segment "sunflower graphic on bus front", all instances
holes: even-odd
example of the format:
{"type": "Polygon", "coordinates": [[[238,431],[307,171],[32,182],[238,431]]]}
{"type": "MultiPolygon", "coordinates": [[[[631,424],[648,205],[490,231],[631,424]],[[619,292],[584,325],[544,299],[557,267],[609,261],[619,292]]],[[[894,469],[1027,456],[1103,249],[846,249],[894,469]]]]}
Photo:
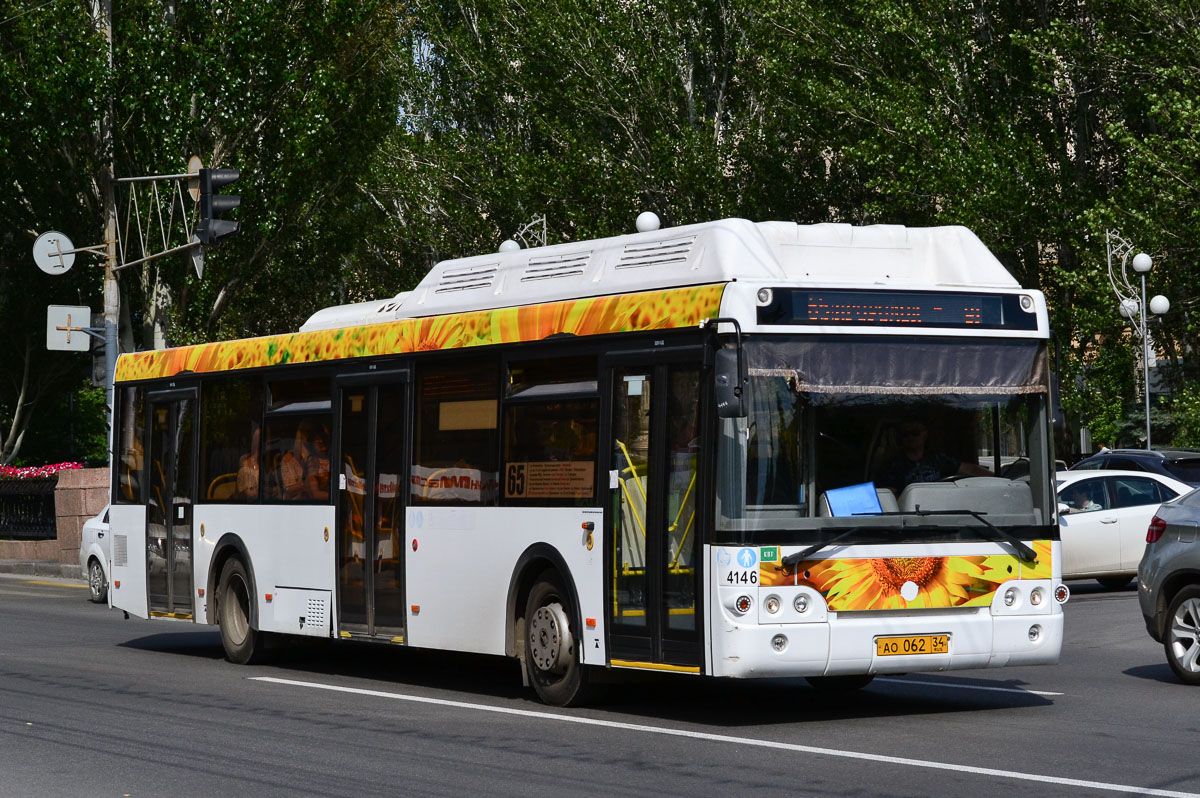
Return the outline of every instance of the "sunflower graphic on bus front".
{"type": "Polygon", "coordinates": [[[831,611],[846,611],[987,606],[1000,585],[1015,578],[1034,579],[1051,577],[1051,553],[1049,541],[1034,541],[1033,547],[1038,556],[1035,563],[1022,562],[1015,556],[1006,554],[958,556],[854,558],[806,561],[792,569],[775,562],[762,562],[759,578],[761,586],[792,585],[807,585],[824,595],[831,611]]]}

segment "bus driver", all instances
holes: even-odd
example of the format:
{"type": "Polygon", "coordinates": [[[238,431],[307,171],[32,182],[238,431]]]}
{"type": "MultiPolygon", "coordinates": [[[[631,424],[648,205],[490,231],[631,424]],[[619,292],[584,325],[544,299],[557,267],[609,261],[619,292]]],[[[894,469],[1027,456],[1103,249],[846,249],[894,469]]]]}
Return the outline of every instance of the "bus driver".
{"type": "Polygon", "coordinates": [[[992,472],[976,464],[965,462],[941,452],[927,450],[928,427],[920,418],[909,418],[901,423],[899,432],[901,453],[884,467],[877,481],[898,495],[907,485],[916,482],[932,482],[958,474],[982,476],[991,476],[992,472]]]}

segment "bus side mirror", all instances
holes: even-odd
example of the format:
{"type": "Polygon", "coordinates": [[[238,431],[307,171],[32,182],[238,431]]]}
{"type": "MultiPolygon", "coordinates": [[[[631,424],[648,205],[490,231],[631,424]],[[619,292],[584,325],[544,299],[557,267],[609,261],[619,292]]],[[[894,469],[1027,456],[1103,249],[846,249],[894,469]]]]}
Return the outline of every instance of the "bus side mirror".
{"type": "Polygon", "coordinates": [[[719,349],[715,352],[714,367],[714,394],[718,418],[744,418],[746,414],[744,402],[744,388],[746,380],[742,373],[739,351],[730,349],[719,349]]]}

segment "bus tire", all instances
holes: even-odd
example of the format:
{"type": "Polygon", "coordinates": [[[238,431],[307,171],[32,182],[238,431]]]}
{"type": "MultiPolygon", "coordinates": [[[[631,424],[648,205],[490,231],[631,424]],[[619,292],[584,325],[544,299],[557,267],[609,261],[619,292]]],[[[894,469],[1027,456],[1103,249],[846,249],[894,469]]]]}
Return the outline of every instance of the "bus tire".
{"type": "Polygon", "coordinates": [[[806,681],[815,689],[825,692],[852,692],[867,686],[874,678],[874,674],[854,674],[852,675],[824,676],[815,676],[805,677],[806,681]]]}
{"type": "Polygon", "coordinates": [[[525,650],[524,662],[529,681],[542,701],[551,706],[577,706],[587,701],[591,695],[589,675],[579,656],[579,638],[572,628],[572,608],[569,596],[558,573],[549,569],[538,577],[528,596],[526,604],[524,646],[525,650]]]}
{"type": "Polygon", "coordinates": [[[238,664],[253,664],[263,660],[266,653],[266,635],[251,626],[251,602],[253,594],[246,567],[238,557],[231,557],[222,568],[218,591],[218,623],[222,642],[228,661],[238,664]]]}

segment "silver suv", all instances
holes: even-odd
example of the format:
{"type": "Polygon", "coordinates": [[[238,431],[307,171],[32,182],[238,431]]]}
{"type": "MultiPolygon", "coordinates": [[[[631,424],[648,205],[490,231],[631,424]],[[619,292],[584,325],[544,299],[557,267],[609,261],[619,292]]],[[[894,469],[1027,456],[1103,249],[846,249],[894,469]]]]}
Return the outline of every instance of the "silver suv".
{"type": "Polygon", "coordinates": [[[1146,537],[1147,543],[1138,569],[1139,601],[1149,634],[1164,645],[1167,660],[1177,677],[1186,684],[1200,685],[1200,490],[1195,490],[1160,506],[1150,523],[1146,537]]]}

